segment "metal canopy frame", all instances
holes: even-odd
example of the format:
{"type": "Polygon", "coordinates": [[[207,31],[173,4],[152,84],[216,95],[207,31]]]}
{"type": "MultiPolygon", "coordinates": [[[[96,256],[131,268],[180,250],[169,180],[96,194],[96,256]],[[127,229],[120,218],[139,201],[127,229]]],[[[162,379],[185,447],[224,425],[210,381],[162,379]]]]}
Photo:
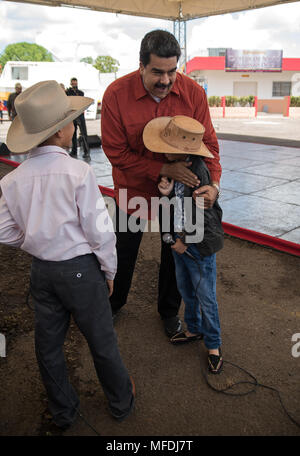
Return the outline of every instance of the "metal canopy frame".
{"type": "Polygon", "coordinates": [[[178,64],[179,62],[179,69],[184,73],[186,73],[187,53],[187,44],[186,46],[187,38],[187,25],[186,21],[176,20],[173,23],[173,32],[180,46],[181,50],[181,54],[178,64]]]}

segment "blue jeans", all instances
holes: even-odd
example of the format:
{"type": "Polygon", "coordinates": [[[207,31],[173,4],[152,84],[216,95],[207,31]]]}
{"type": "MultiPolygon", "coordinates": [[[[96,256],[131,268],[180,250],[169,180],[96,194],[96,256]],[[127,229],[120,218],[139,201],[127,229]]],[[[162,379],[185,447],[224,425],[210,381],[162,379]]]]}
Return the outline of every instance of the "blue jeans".
{"type": "Polygon", "coordinates": [[[177,254],[173,249],[174,262],[175,260],[177,286],[185,304],[185,311],[184,318],[187,328],[190,332],[195,334],[202,333],[205,346],[209,349],[215,349],[220,347],[221,343],[220,330],[220,326],[216,296],[216,254],[209,256],[202,257],[194,244],[188,245],[188,251],[192,254],[196,261],[185,254],[177,254]]]}

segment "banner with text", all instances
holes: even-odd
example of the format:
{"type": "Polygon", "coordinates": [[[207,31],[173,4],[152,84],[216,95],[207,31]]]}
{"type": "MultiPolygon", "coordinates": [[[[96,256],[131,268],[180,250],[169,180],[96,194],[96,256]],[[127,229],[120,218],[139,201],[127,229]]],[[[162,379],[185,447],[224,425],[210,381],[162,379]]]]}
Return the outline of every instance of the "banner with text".
{"type": "Polygon", "coordinates": [[[248,50],[230,49],[226,49],[225,60],[225,71],[261,72],[282,72],[282,60],[283,50],[248,50]]]}

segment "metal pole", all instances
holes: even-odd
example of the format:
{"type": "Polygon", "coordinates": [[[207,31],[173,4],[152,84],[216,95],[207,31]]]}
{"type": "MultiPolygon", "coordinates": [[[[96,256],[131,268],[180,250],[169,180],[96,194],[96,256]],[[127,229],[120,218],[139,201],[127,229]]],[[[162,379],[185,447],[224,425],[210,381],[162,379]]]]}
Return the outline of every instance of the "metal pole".
{"type": "Polygon", "coordinates": [[[181,69],[185,74],[186,72],[187,48],[186,43],[186,21],[182,20],[176,20],[174,21],[173,22],[173,33],[179,44],[181,51],[181,56],[179,60],[179,69],[181,69]]]}

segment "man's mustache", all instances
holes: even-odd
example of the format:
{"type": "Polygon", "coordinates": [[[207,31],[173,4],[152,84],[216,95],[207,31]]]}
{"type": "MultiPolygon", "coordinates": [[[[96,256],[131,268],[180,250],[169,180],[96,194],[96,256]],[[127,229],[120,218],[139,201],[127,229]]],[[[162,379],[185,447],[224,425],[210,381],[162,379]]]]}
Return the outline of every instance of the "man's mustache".
{"type": "Polygon", "coordinates": [[[159,83],[155,84],[155,87],[158,88],[165,89],[171,87],[172,83],[170,81],[170,83],[166,85],[164,84],[159,83]]]}

